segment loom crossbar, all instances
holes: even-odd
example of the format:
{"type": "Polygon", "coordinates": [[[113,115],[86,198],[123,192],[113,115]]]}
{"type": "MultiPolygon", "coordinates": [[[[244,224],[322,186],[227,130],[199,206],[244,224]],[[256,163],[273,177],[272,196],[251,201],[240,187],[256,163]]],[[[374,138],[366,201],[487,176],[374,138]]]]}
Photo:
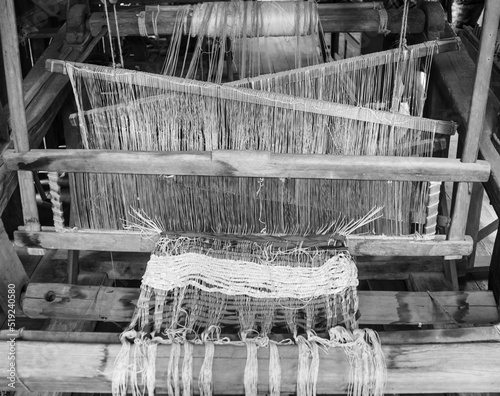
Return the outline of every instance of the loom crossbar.
{"type": "Polygon", "coordinates": [[[307,77],[312,79],[320,77],[332,75],[340,73],[346,70],[353,71],[366,68],[367,66],[374,67],[386,64],[389,59],[393,62],[410,58],[422,58],[429,55],[430,51],[433,55],[461,50],[462,43],[459,37],[449,37],[451,38],[439,39],[432,42],[432,46],[426,42],[408,46],[404,52],[397,48],[388,50],[334,61],[295,69],[289,71],[285,71],[258,76],[250,78],[246,78],[226,83],[227,86],[247,86],[255,82],[272,79],[286,78],[291,84],[304,79],[303,75],[307,72],[307,77]]]}
{"type": "Polygon", "coordinates": [[[6,152],[3,158],[10,170],[38,170],[66,172],[118,173],[123,174],[187,175],[214,176],[332,179],[414,181],[464,181],[485,182],[489,179],[490,167],[486,160],[473,163],[463,163],[456,159],[414,157],[376,156],[346,156],[311,154],[279,154],[262,151],[217,150],[210,152],[143,152],[100,150],[32,150],[26,153],[6,152]]]}
{"type": "MultiPolygon", "coordinates": [[[[450,135],[455,133],[457,127],[453,122],[433,120],[396,113],[312,99],[298,98],[294,96],[234,87],[173,77],[128,70],[115,69],[112,76],[105,73],[98,74],[101,78],[119,82],[132,83],[141,86],[153,86],[143,76],[150,76],[156,82],[160,81],[168,86],[168,90],[175,92],[181,92],[227,100],[249,103],[322,115],[337,117],[419,130],[424,131],[450,135]]],[[[100,68],[94,65],[54,60],[47,60],[46,65],[48,71],[66,74],[66,65],[92,72],[98,72],[100,68]]],[[[103,111],[117,109],[108,107],[93,111],[103,111]]],[[[134,106],[141,103],[137,101],[128,105],[134,106]]],[[[154,98],[148,98],[145,100],[157,100],[154,98]]]]}
{"type": "MultiPolygon", "coordinates": [[[[347,4],[320,4],[318,6],[319,17],[324,31],[329,32],[378,32],[380,28],[380,15],[375,3],[369,3],[370,7],[365,5],[361,8],[347,4]]],[[[169,6],[158,11],[157,7],[146,9],[144,17],[145,30],[152,35],[156,32],[161,36],[173,34],[174,25],[179,7],[169,6]]],[[[121,36],[140,36],[138,11],[117,11],[116,15],[121,36]]],[[[426,16],[424,10],[411,8],[408,21],[408,34],[414,34],[423,33],[426,29],[426,16]]],[[[386,27],[394,33],[400,32],[401,26],[402,10],[394,9],[387,9],[388,23],[386,27]]],[[[105,12],[94,12],[89,19],[90,32],[96,36],[106,24],[105,12]]],[[[439,26],[429,24],[429,29],[444,30],[444,23],[439,26]]],[[[116,36],[116,28],[114,22],[111,26],[111,34],[116,36]]],[[[435,19],[444,21],[444,13],[441,8],[442,18],[435,19]]],[[[114,14],[110,12],[110,18],[115,19],[114,14]]],[[[191,23],[191,17],[187,22],[187,28],[191,23]]]]}
{"type": "MultiPolygon", "coordinates": [[[[24,247],[55,249],[136,252],[152,252],[159,237],[155,235],[144,235],[139,232],[111,230],[94,230],[84,229],[78,230],[68,229],[63,232],[54,232],[53,228],[44,228],[39,232],[32,232],[21,229],[14,233],[15,246],[24,247]]],[[[400,236],[370,236],[350,235],[345,238],[345,242],[350,253],[355,256],[465,256],[471,254],[473,247],[472,237],[466,236],[461,240],[452,241],[446,240],[444,235],[438,235],[430,237],[400,236]]],[[[331,236],[323,236],[299,237],[295,236],[289,240],[301,246],[327,246],[331,236]]],[[[241,236],[227,235],[226,238],[230,240],[243,238],[251,241],[274,242],[277,237],[265,235],[247,235],[241,236]]],[[[193,235],[190,233],[167,232],[168,235],[177,236],[193,235]]],[[[209,238],[213,238],[214,234],[196,234],[209,238]]],[[[288,237],[284,236],[281,240],[286,241],[288,237]]],[[[222,237],[218,233],[217,238],[222,237]]]]}
{"type": "MultiPolygon", "coordinates": [[[[406,332],[381,333],[382,349],[387,365],[387,393],[496,392],[500,387],[500,377],[497,370],[500,365],[500,342],[498,336],[498,326],[491,326],[486,333],[483,329],[465,329],[441,330],[406,332]],[[387,339],[399,341],[387,343],[387,339]]],[[[26,387],[41,391],[96,392],[109,393],[114,363],[120,350],[120,344],[100,342],[97,335],[95,342],[75,342],[17,341],[16,347],[18,371],[16,387],[26,387]]],[[[213,370],[214,394],[243,394],[243,375],[246,362],[246,348],[230,345],[216,346],[213,370]]],[[[347,393],[349,382],[349,363],[343,351],[338,347],[321,354],[320,368],[317,386],[317,394],[347,393]]],[[[156,392],[166,394],[167,386],[165,373],[171,351],[171,346],[158,346],[156,370],[156,392]]],[[[268,392],[269,352],[268,348],[258,348],[258,392],[268,392]]],[[[297,373],[297,346],[279,346],[281,368],[283,373],[297,373]]],[[[198,376],[205,354],[204,346],[195,345],[194,350],[194,383],[198,382],[198,376]]],[[[286,375],[282,382],[281,392],[296,393],[296,375],[286,375]]],[[[0,354],[8,355],[10,345],[6,342],[0,342],[0,354]]],[[[0,389],[8,390],[9,379],[5,375],[0,378],[0,389]]],[[[8,371],[9,359],[1,359],[0,370],[8,371]]]]}
{"type": "MultiPolygon", "coordinates": [[[[455,322],[475,324],[486,324],[498,321],[498,313],[492,291],[461,292],[450,291],[434,292],[433,297],[437,299],[442,306],[446,307],[448,314],[438,307],[426,292],[358,291],[360,317],[357,323],[368,325],[381,324],[386,325],[451,324],[455,322]]],[[[140,290],[132,288],[70,285],[55,283],[30,283],[22,299],[23,311],[29,318],[36,319],[55,318],[71,320],[109,321],[116,322],[129,322],[133,315],[140,290]]]]}

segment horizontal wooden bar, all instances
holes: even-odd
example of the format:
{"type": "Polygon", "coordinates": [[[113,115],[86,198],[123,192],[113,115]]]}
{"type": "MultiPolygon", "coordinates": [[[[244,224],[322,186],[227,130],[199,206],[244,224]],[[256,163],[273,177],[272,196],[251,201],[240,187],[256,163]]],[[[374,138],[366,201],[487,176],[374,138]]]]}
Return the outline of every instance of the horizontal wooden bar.
{"type": "MultiPolygon", "coordinates": [[[[485,291],[469,292],[433,292],[433,296],[440,304],[435,303],[426,292],[358,291],[360,316],[359,323],[365,325],[381,324],[386,325],[451,324],[457,323],[480,324],[490,324],[498,321],[498,312],[492,292],[485,291]],[[447,314],[441,307],[445,307],[447,314]]],[[[129,288],[88,286],[54,283],[30,283],[21,301],[24,314],[33,319],[55,318],[60,319],[75,320],[129,322],[132,318],[139,294],[139,289],[129,288]]]]}
{"type": "MultiPolygon", "coordinates": [[[[455,134],[456,126],[454,122],[434,120],[397,113],[338,103],[306,98],[300,98],[295,96],[264,91],[258,91],[246,88],[230,86],[192,80],[186,85],[187,79],[122,69],[110,69],[108,73],[102,67],[94,65],[56,60],[47,60],[46,65],[47,70],[57,73],[67,73],[67,66],[98,74],[101,79],[141,86],[150,86],[156,88],[160,86],[171,92],[189,93],[236,102],[241,102],[263,106],[271,106],[275,108],[291,110],[360,121],[430,132],[441,134],[455,134]],[[144,78],[147,74],[152,78],[144,78]]],[[[133,102],[134,105],[143,102],[158,100],[158,97],[150,97],[133,102]]],[[[105,108],[90,110],[86,113],[103,111],[105,108]]]]}
{"type": "MultiPolygon", "coordinates": [[[[323,30],[327,32],[378,32],[380,28],[380,14],[371,2],[369,7],[353,7],[349,4],[318,4],[318,11],[323,30]]],[[[171,35],[173,31],[179,6],[161,7],[159,14],[157,9],[147,9],[144,20],[147,32],[152,35],[156,32],[152,22],[156,20],[156,30],[160,36],[171,35]]],[[[117,11],[117,17],[120,36],[139,36],[138,11],[117,11]]],[[[419,9],[411,9],[408,18],[408,34],[423,33],[426,25],[426,17],[423,11],[419,9]]],[[[401,31],[402,9],[387,9],[387,29],[394,33],[401,31]]],[[[91,15],[89,22],[91,33],[95,36],[103,27],[107,26],[105,12],[96,12],[91,15]]],[[[116,37],[116,25],[111,23],[111,34],[116,37]]],[[[186,22],[189,29],[191,22],[191,14],[186,22]]],[[[114,14],[110,13],[110,17],[114,22],[114,14]]]]}
{"type": "Polygon", "coordinates": [[[39,170],[63,172],[117,173],[122,174],[185,175],[290,178],[422,181],[488,181],[491,166],[487,162],[463,163],[456,159],[412,157],[366,156],[342,156],[311,154],[280,154],[262,151],[230,150],[218,150],[210,152],[160,152],[93,150],[59,150],[34,150],[24,153],[17,153],[11,150],[4,153],[3,158],[6,165],[12,170],[39,170]]]}
{"type": "MultiPolygon", "coordinates": [[[[44,228],[39,232],[31,232],[23,230],[14,232],[14,239],[16,246],[37,248],[79,250],[135,252],[153,252],[158,236],[145,237],[139,232],[111,230],[80,230],[68,229],[67,232],[58,233],[51,229],[44,228]]],[[[467,236],[461,241],[447,241],[444,235],[428,237],[403,236],[399,237],[369,236],[351,235],[345,238],[345,243],[350,253],[356,256],[461,256],[468,255],[472,252],[473,242],[471,237],[467,236]]],[[[202,234],[170,232],[167,234],[174,238],[179,236],[213,238],[228,240],[249,240],[257,242],[271,242],[275,245],[289,247],[299,243],[302,247],[328,247],[330,236],[299,237],[295,236],[274,237],[267,235],[247,235],[243,236],[214,234],[202,234]]]]}
{"type": "MultiPolygon", "coordinates": [[[[435,272],[442,273],[444,260],[442,257],[364,257],[358,256],[356,262],[359,280],[373,280],[377,279],[396,280],[408,280],[411,272],[435,272]]],[[[90,252],[80,252],[79,263],[79,270],[81,274],[86,273],[105,273],[110,280],[140,280],[145,272],[147,262],[149,258],[149,253],[127,252],[103,252],[94,251],[90,252]]],[[[53,268],[66,268],[67,264],[67,258],[56,258],[51,261],[53,268]]],[[[460,274],[465,274],[465,268],[460,268],[460,274]]]]}
{"type": "MultiPolygon", "coordinates": [[[[378,333],[381,341],[382,345],[427,344],[451,344],[477,342],[500,342],[500,325],[489,326],[456,328],[432,329],[404,330],[405,331],[382,331],[378,333]]],[[[25,328],[12,331],[8,330],[0,330],[0,341],[10,341],[13,337],[17,341],[39,341],[71,343],[93,343],[120,344],[119,333],[101,332],[49,331],[35,330],[27,330],[25,328]]],[[[270,339],[278,340],[284,337],[289,338],[287,334],[270,334],[270,339]]],[[[327,338],[326,334],[319,333],[318,336],[327,338]]],[[[234,335],[225,335],[223,336],[234,337],[234,335]]]]}
{"type": "MultiPolygon", "coordinates": [[[[497,372],[500,365],[500,342],[487,340],[483,342],[462,342],[459,335],[449,343],[435,344],[425,344],[381,345],[387,367],[386,393],[438,393],[497,392],[500,388],[500,377],[497,372]]],[[[77,392],[110,393],[113,368],[121,346],[117,344],[97,343],[17,341],[16,346],[16,388],[50,392],[77,392]]],[[[215,349],[212,372],[213,376],[214,394],[243,394],[246,359],[246,348],[232,345],[217,345],[215,349]]],[[[348,392],[349,362],[344,352],[339,348],[332,348],[326,353],[320,353],[320,365],[317,386],[317,394],[344,394],[348,392]]],[[[279,347],[281,371],[288,374],[283,376],[281,392],[296,393],[298,350],[296,346],[284,345],[279,347]]],[[[156,361],[156,393],[167,393],[166,370],[170,356],[170,346],[159,345],[156,361]]],[[[258,393],[268,393],[269,353],[268,348],[258,348],[258,393]]],[[[193,353],[193,384],[197,383],[205,352],[204,345],[195,345],[193,353]]],[[[0,371],[7,373],[9,366],[8,354],[10,345],[6,342],[0,342],[0,371]]],[[[0,390],[9,390],[7,374],[0,377],[0,390]]]]}

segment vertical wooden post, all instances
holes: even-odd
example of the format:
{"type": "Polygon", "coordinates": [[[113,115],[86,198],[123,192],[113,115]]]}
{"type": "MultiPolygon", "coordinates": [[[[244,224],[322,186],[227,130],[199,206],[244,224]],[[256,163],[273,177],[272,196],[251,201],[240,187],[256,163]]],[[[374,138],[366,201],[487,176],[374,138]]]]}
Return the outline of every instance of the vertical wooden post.
{"type": "MultiPolygon", "coordinates": [[[[487,0],[485,5],[484,20],[484,25],[482,31],[480,46],[469,118],[461,160],[464,162],[475,162],[477,158],[479,146],[479,142],[482,131],[483,122],[486,110],[495,47],[500,16],[500,1],[496,0],[487,0]]],[[[472,190],[472,183],[459,183],[456,196],[450,229],[448,237],[451,240],[463,239],[465,232],[468,212],[472,190]]]]}
{"type": "Polygon", "coordinates": [[[14,299],[15,311],[17,315],[20,311],[20,295],[23,288],[28,282],[29,280],[24,268],[6,232],[2,221],[0,219],[0,306],[6,315],[11,308],[10,303],[14,299]]]}
{"type": "MultiPolygon", "coordinates": [[[[14,139],[15,149],[20,152],[25,152],[30,150],[23,94],[21,68],[19,54],[19,45],[17,31],[17,27],[13,0],[2,0],[0,3],[0,31],[4,64],[12,133],[14,139]]],[[[40,228],[32,172],[20,171],[18,175],[23,211],[23,216],[26,227],[33,231],[38,231],[40,228]]]]}
{"type": "Polygon", "coordinates": [[[474,242],[473,250],[467,262],[466,268],[472,268],[474,267],[476,251],[477,249],[478,235],[480,224],[484,191],[483,185],[480,183],[473,183],[471,197],[471,202],[469,208],[465,233],[470,236],[471,236],[474,242]]]}
{"type": "MultiPolygon", "coordinates": [[[[500,17],[500,0],[487,0],[485,4],[484,17],[484,23],[482,31],[471,104],[466,134],[461,158],[462,162],[476,162],[479,150],[479,142],[482,131],[487,102],[495,48],[500,17]]],[[[448,239],[453,240],[463,239],[465,234],[470,203],[473,190],[473,183],[462,182],[458,184],[453,210],[448,239]]],[[[453,283],[456,284],[456,261],[445,261],[445,272],[453,283]]]]}

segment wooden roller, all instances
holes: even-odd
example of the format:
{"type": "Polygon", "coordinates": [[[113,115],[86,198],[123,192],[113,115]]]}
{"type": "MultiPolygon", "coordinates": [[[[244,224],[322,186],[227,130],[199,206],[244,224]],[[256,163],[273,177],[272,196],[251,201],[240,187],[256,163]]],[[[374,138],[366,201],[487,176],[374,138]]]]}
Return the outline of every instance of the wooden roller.
{"type": "MultiPolygon", "coordinates": [[[[369,7],[361,2],[359,5],[349,4],[318,4],[319,18],[325,32],[377,32],[381,30],[380,20],[387,18],[387,24],[386,29],[393,33],[399,33],[401,29],[402,9],[396,9],[380,10],[376,5],[369,7]]],[[[173,33],[174,26],[179,6],[166,6],[159,8],[155,7],[148,8],[141,15],[134,11],[118,11],[117,16],[120,36],[140,36],[139,18],[143,19],[144,26],[149,35],[156,33],[161,36],[169,35],[173,33]]],[[[407,34],[413,34],[434,32],[434,37],[439,32],[444,30],[444,12],[439,3],[433,3],[432,8],[410,9],[408,21],[407,34]]],[[[92,35],[96,35],[107,25],[104,11],[91,14],[89,24],[92,35]]],[[[285,35],[287,29],[281,30],[274,27],[271,31],[266,33],[269,35],[285,35]]],[[[116,36],[116,28],[115,23],[111,23],[111,35],[116,36]]],[[[267,2],[259,7],[272,7],[273,3],[267,2]]],[[[191,26],[191,15],[187,21],[187,28],[191,26]]],[[[114,21],[114,16],[110,15],[110,20],[114,21]]],[[[264,36],[266,32],[262,31],[260,35],[264,36]]],[[[262,15],[270,15],[263,11],[262,15]]],[[[288,2],[280,2],[281,5],[288,2]]]]}

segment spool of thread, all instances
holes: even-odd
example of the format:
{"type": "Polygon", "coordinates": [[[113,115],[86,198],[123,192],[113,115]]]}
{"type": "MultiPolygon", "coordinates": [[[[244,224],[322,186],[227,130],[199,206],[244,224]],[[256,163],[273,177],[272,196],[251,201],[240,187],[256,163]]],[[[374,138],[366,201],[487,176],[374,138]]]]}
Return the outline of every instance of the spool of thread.
{"type": "Polygon", "coordinates": [[[204,3],[196,5],[193,10],[190,32],[192,36],[204,35],[210,37],[262,37],[308,35],[317,33],[319,20],[316,3],[304,2],[232,2],[204,3]]]}

